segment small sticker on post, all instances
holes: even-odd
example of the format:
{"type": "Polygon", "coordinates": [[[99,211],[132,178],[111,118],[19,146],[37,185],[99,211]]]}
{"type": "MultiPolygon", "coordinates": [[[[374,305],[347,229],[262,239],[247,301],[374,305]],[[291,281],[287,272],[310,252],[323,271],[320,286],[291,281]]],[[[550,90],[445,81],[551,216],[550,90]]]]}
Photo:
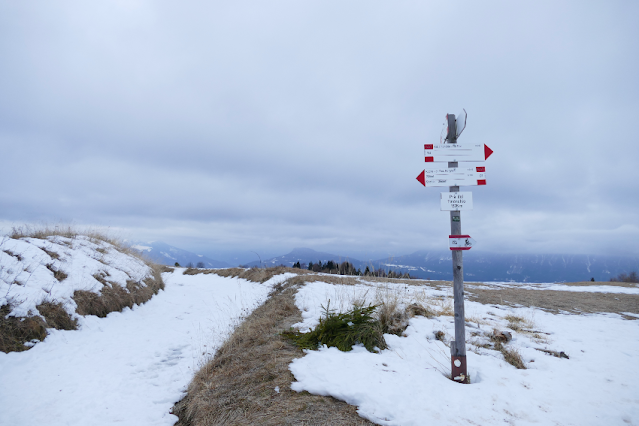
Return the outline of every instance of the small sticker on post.
{"type": "Polygon", "coordinates": [[[449,235],[449,246],[450,250],[469,250],[474,245],[475,241],[468,235],[449,235]]]}

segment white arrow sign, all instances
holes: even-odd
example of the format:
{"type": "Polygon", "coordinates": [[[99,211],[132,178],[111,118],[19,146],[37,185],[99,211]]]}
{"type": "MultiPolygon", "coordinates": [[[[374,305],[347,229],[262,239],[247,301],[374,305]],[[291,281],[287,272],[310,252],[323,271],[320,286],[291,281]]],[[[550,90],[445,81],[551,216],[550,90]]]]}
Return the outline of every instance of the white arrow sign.
{"type": "Polygon", "coordinates": [[[441,211],[452,211],[473,210],[473,205],[472,192],[443,192],[445,193],[440,193],[441,211]]]}
{"type": "Polygon", "coordinates": [[[465,161],[484,162],[493,152],[489,147],[484,144],[469,144],[447,143],[445,144],[424,144],[424,150],[425,162],[461,162],[465,161]]]}
{"type": "Polygon", "coordinates": [[[426,187],[470,186],[486,185],[486,180],[485,167],[460,167],[456,168],[435,168],[425,169],[416,179],[426,187]]]}
{"type": "Polygon", "coordinates": [[[468,250],[474,245],[475,241],[468,235],[449,235],[449,246],[450,250],[468,250]]]}

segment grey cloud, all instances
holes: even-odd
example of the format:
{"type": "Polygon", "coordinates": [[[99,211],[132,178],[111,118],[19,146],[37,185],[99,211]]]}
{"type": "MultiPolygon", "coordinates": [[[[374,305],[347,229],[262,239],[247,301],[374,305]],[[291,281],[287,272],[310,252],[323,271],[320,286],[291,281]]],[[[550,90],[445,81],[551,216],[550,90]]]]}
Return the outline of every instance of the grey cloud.
{"type": "Polygon", "coordinates": [[[447,213],[438,211],[439,189],[423,189],[414,179],[423,168],[422,145],[438,140],[444,115],[466,108],[470,119],[460,142],[487,143],[496,153],[487,161],[488,186],[473,189],[476,210],[464,214],[464,227],[488,250],[550,252],[638,252],[628,237],[637,234],[637,191],[639,150],[632,123],[639,110],[638,30],[632,19],[638,7],[629,1],[597,4],[543,2],[523,5],[509,2],[444,4],[363,2],[279,3],[139,2],[103,4],[72,2],[35,6],[5,2],[0,7],[0,53],[6,60],[0,72],[0,145],[2,160],[0,199],[3,221],[67,220],[122,228],[133,235],[153,236],[195,247],[224,246],[239,250],[250,245],[275,252],[299,246],[360,252],[364,246],[378,252],[439,247],[448,235],[447,213]]]}

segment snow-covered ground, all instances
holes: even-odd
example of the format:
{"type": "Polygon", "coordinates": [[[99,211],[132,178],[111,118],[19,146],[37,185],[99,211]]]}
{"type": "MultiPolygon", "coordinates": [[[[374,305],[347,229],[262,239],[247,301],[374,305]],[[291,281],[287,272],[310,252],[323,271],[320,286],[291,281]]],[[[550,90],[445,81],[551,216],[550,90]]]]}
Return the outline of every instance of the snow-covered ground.
{"type": "Polygon", "coordinates": [[[548,290],[557,291],[580,292],[605,293],[632,294],[639,294],[639,285],[637,284],[631,287],[615,285],[614,281],[606,284],[578,285],[569,285],[557,283],[538,283],[534,284],[528,283],[498,282],[488,282],[476,283],[470,282],[465,284],[465,287],[470,289],[475,288],[486,288],[490,289],[501,288],[510,288],[528,290],[548,290]]]}
{"type": "MultiPolygon", "coordinates": [[[[639,368],[634,361],[639,350],[639,321],[624,320],[613,314],[579,315],[553,315],[539,310],[489,306],[467,301],[468,362],[472,385],[457,385],[443,376],[450,371],[449,348],[434,338],[434,331],[443,331],[448,339],[453,335],[452,316],[413,317],[403,337],[385,335],[389,348],[375,355],[358,346],[346,354],[331,347],[309,352],[289,366],[297,379],[291,388],[339,398],[357,406],[360,414],[379,424],[398,425],[453,424],[624,425],[639,424],[639,368]],[[493,328],[507,329],[506,314],[522,316],[537,333],[515,333],[511,346],[519,350],[528,368],[520,371],[505,362],[499,352],[480,347],[493,328]],[[534,348],[566,352],[571,359],[555,358],[534,348]]],[[[264,300],[273,285],[288,278],[291,273],[278,276],[263,284],[212,275],[183,276],[181,268],[172,273],[163,273],[166,288],[143,305],[113,313],[104,318],[78,316],[79,330],[61,331],[50,329],[46,339],[25,352],[0,354],[0,425],[173,425],[178,419],[168,411],[182,395],[197,369],[219,347],[238,322],[264,300]]],[[[149,272],[143,262],[122,257],[99,242],[78,238],[73,241],[30,240],[2,247],[2,291],[0,296],[19,301],[14,313],[22,315],[52,295],[70,310],[75,306],[70,297],[75,289],[99,290],[100,282],[92,278],[96,273],[107,272],[113,280],[143,280],[149,272]],[[61,281],[54,278],[57,269],[69,276],[61,281]]],[[[318,282],[306,284],[295,297],[304,319],[298,326],[303,330],[315,326],[329,300],[331,309],[348,310],[353,301],[366,302],[396,298],[401,306],[417,301],[445,310],[451,307],[450,289],[364,282],[359,285],[337,285],[318,282]]],[[[634,288],[609,286],[582,286],[579,291],[635,293],[634,288]]],[[[574,286],[551,284],[533,286],[544,290],[575,290],[574,286]]],[[[492,283],[487,286],[517,286],[512,283],[492,283]]]]}
{"type": "Polygon", "coordinates": [[[24,426],[41,425],[74,425],[83,426],[119,424],[141,426],[173,425],[178,419],[168,411],[181,398],[194,373],[205,359],[211,356],[237,323],[265,299],[272,285],[287,278],[286,274],[275,277],[263,284],[212,275],[183,276],[180,268],[175,273],[163,273],[166,288],[143,305],[110,314],[105,318],[90,316],[79,318],[80,330],[68,331],[51,330],[46,339],[26,352],[0,354],[0,425],[24,426]]]}
{"type": "Polygon", "coordinates": [[[7,304],[12,305],[11,316],[24,317],[30,314],[39,315],[36,306],[44,301],[60,302],[68,313],[74,315],[77,306],[72,297],[76,289],[99,293],[104,285],[100,280],[116,283],[125,289],[128,280],[145,285],[144,281],[153,277],[152,269],[139,258],[126,253],[107,242],[81,235],[72,238],[57,236],[51,236],[45,239],[33,238],[14,239],[0,236],[0,306],[7,304]]]}
{"type": "MultiPolygon", "coordinates": [[[[382,425],[499,425],[626,425],[639,424],[639,321],[625,320],[614,314],[574,315],[555,315],[532,309],[488,306],[466,301],[468,365],[472,385],[453,383],[442,374],[450,372],[450,352],[447,346],[435,338],[435,331],[443,331],[448,339],[455,335],[452,316],[413,317],[403,337],[385,335],[389,348],[377,354],[368,352],[362,347],[355,347],[350,353],[324,347],[292,362],[290,368],[297,380],[291,389],[335,397],[358,407],[360,415],[382,425]],[[506,314],[523,317],[531,328],[550,334],[513,333],[514,339],[509,345],[520,352],[528,369],[519,370],[504,361],[501,353],[479,346],[494,328],[507,330],[506,314]],[[566,352],[570,359],[554,357],[534,348],[566,352]]],[[[382,298],[397,298],[404,305],[414,300],[444,306],[449,303],[447,291],[393,284],[345,286],[316,282],[308,284],[297,293],[296,303],[303,312],[303,322],[296,325],[302,330],[314,327],[322,312],[321,305],[341,310],[348,309],[352,301],[373,302],[382,298]]]]}

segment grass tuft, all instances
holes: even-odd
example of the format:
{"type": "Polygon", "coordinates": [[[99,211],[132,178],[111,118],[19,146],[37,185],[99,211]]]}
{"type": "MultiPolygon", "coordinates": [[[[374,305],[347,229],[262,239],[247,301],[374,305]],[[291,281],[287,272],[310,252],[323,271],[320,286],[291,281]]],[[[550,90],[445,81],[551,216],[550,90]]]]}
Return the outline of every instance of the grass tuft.
{"type": "Polygon", "coordinates": [[[335,347],[342,351],[350,351],[355,344],[362,344],[369,352],[376,352],[380,349],[386,349],[387,345],[383,336],[383,327],[380,321],[372,317],[377,306],[373,305],[366,307],[354,305],[352,310],[344,313],[337,313],[330,310],[330,300],[328,306],[324,308],[324,314],[319,323],[312,331],[304,333],[294,330],[281,333],[286,337],[290,339],[299,347],[305,349],[317,349],[321,344],[330,347],[335,347]]]}
{"type": "MultiPolygon", "coordinates": [[[[520,353],[517,349],[508,347],[500,343],[500,348],[499,349],[504,357],[504,360],[518,369],[527,369],[521,357],[520,353]]],[[[496,343],[496,349],[498,345],[496,343]]]]}
{"type": "Polygon", "coordinates": [[[39,312],[45,319],[47,326],[60,330],[73,330],[77,329],[77,319],[75,319],[66,311],[61,303],[44,302],[36,306],[36,307],[39,312]]]}
{"type": "Polygon", "coordinates": [[[28,350],[30,346],[24,344],[36,340],[42,341],[46,336],[46,325],[43,319],[38,316],[29,316],[24,318],[12,317],[7,317],[12,310],[12,306],[5,304],[0,307],[0,351],[6,353],[14,351],[17,352],[28,350]]]}
{"type": "Polygon", "coordinates": [[[505,344],[508,339],[504,333],[498,332],[498,330],[493,330],[493,333],[490,334],[490,338],[493,343],[493,348],[498,351],[502,353],[505,361],[518,369],[527,369],[520,353],[517,349],[510,347],[505,344]]]}
{"type": "Polygon", "coordinates": [[[72,298],[77,304],[76,312],[81,315],[95,315],[99,317],[105,317],[111,312],[120,312],[126,307],[132,308],[134,304],[143,304],[165,287],[160,275],[161,267],[156,267],[154,270],[154,279],[148,278],[143,283],[128,281],[125,288],[115,283],[109,282],[104,279],[104,275],[99,274],[93,276],[104,285],[99,294],[90,291],[80,290],[76,290],[72,298]]]}

